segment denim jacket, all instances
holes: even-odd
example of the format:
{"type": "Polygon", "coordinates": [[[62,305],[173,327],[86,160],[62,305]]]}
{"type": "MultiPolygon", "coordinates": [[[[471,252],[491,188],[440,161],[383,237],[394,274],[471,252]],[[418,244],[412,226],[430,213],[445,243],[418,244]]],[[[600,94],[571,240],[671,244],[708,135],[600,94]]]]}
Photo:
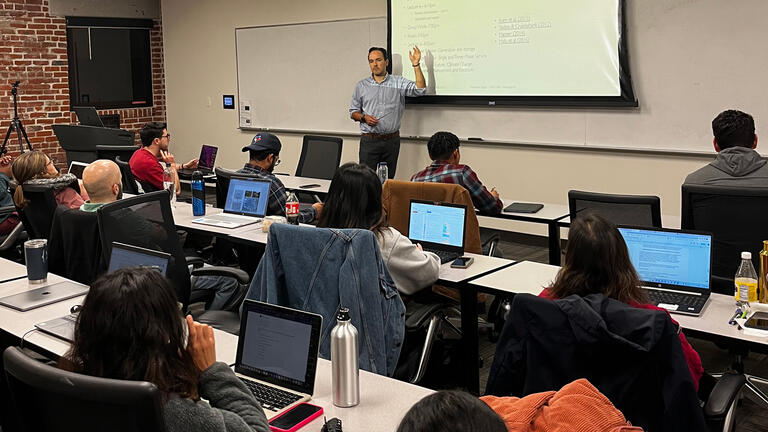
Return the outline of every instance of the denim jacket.
{"type": "Polygon", "coordinates": [[[320,357],[330,359],[330,332],[336,324],[336,314],[340,305],[349,308],[352,323],[358,331],[360,368],[378,374],[393,375],[397,363],[404,335],[405,307],[385,265],[373,233],[367,230],[310,228],[285,224],[273,224],[270,228],[269,238],[264,255],[255,273],[246,298],[317,313],[323,317],[320,345],[320,357]]]}

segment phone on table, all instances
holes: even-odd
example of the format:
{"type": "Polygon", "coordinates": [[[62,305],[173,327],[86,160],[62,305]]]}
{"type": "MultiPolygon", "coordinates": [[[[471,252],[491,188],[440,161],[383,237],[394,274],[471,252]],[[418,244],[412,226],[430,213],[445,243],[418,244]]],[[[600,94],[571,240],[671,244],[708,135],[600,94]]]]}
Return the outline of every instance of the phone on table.
{"type": "Polygon", "coordinates": [[[465,256],[461,256],[455,260],[451,263],[451,268],[455,268],[464,269],[468,268],[473,262],[475,258],[465,256]]]}
{"type": "Polygon", "coordinates": [[[319,406],[304,402],[296,405],[290,409],[286,411],[269,421],[270,430],[274,432],[292,432],[297,430],[304,426],[323,413],[323,408],[319,406]]]}
{"type": "Polygon", "coordinates": [[[755,312],[745,323],[745,327],[762,330],[768,331],[768,313],[764,312],[755,312]]]}

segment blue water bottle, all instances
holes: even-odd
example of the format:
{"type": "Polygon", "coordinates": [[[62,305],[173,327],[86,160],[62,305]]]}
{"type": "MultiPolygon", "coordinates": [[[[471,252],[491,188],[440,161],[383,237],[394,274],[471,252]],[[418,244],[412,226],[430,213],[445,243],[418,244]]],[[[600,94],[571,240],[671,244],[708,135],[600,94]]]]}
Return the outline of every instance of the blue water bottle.
{"type": "Polygon", "coordinates": [[[191,188],[192,192],[192,207],[194,216],[201,216],[205,215],[205,187],[202,174],[201,172],[196,170],[192,176],[191,188]]]}

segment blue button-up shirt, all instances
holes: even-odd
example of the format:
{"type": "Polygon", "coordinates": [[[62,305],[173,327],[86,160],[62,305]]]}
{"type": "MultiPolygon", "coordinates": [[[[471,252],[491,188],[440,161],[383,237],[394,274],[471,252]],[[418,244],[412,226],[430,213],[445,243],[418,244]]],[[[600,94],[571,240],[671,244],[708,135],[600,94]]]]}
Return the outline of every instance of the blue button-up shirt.
{"type": "Polygon", "coordinates": [[[361,132],[383,134],[391,133],[399,130],[405,107],[405,97],[422,96],[426,94],[426,88],[417,88],[416,83],[401,76],[387,74],[381,83],[377,83],[372,77],[368,77],[358,82],[355,86],[349,109],[350,115],[354,112],[358,112],[376,117],[379,121],[376,126],[370,126],[363,122],[360,123],[361,132]]]}

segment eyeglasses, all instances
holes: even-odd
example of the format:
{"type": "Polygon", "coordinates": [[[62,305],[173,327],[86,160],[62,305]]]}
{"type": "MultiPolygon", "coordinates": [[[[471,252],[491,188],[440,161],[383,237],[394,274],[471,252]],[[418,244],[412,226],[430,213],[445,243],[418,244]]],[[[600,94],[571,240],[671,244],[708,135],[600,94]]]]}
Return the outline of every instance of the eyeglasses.
{"type": "Polygon", "coordinates": [[[171,139],[171,134],[169,133],[160,137],[161,139],[163,138],[167,138],[169,142],[171,139]]]}
{"type": "Polygon", "coordinates": [[[276,160],[276,161],[274,165],[275,166],[276,166],[280,165],[281,161],[279,157],[276,160]]]}

